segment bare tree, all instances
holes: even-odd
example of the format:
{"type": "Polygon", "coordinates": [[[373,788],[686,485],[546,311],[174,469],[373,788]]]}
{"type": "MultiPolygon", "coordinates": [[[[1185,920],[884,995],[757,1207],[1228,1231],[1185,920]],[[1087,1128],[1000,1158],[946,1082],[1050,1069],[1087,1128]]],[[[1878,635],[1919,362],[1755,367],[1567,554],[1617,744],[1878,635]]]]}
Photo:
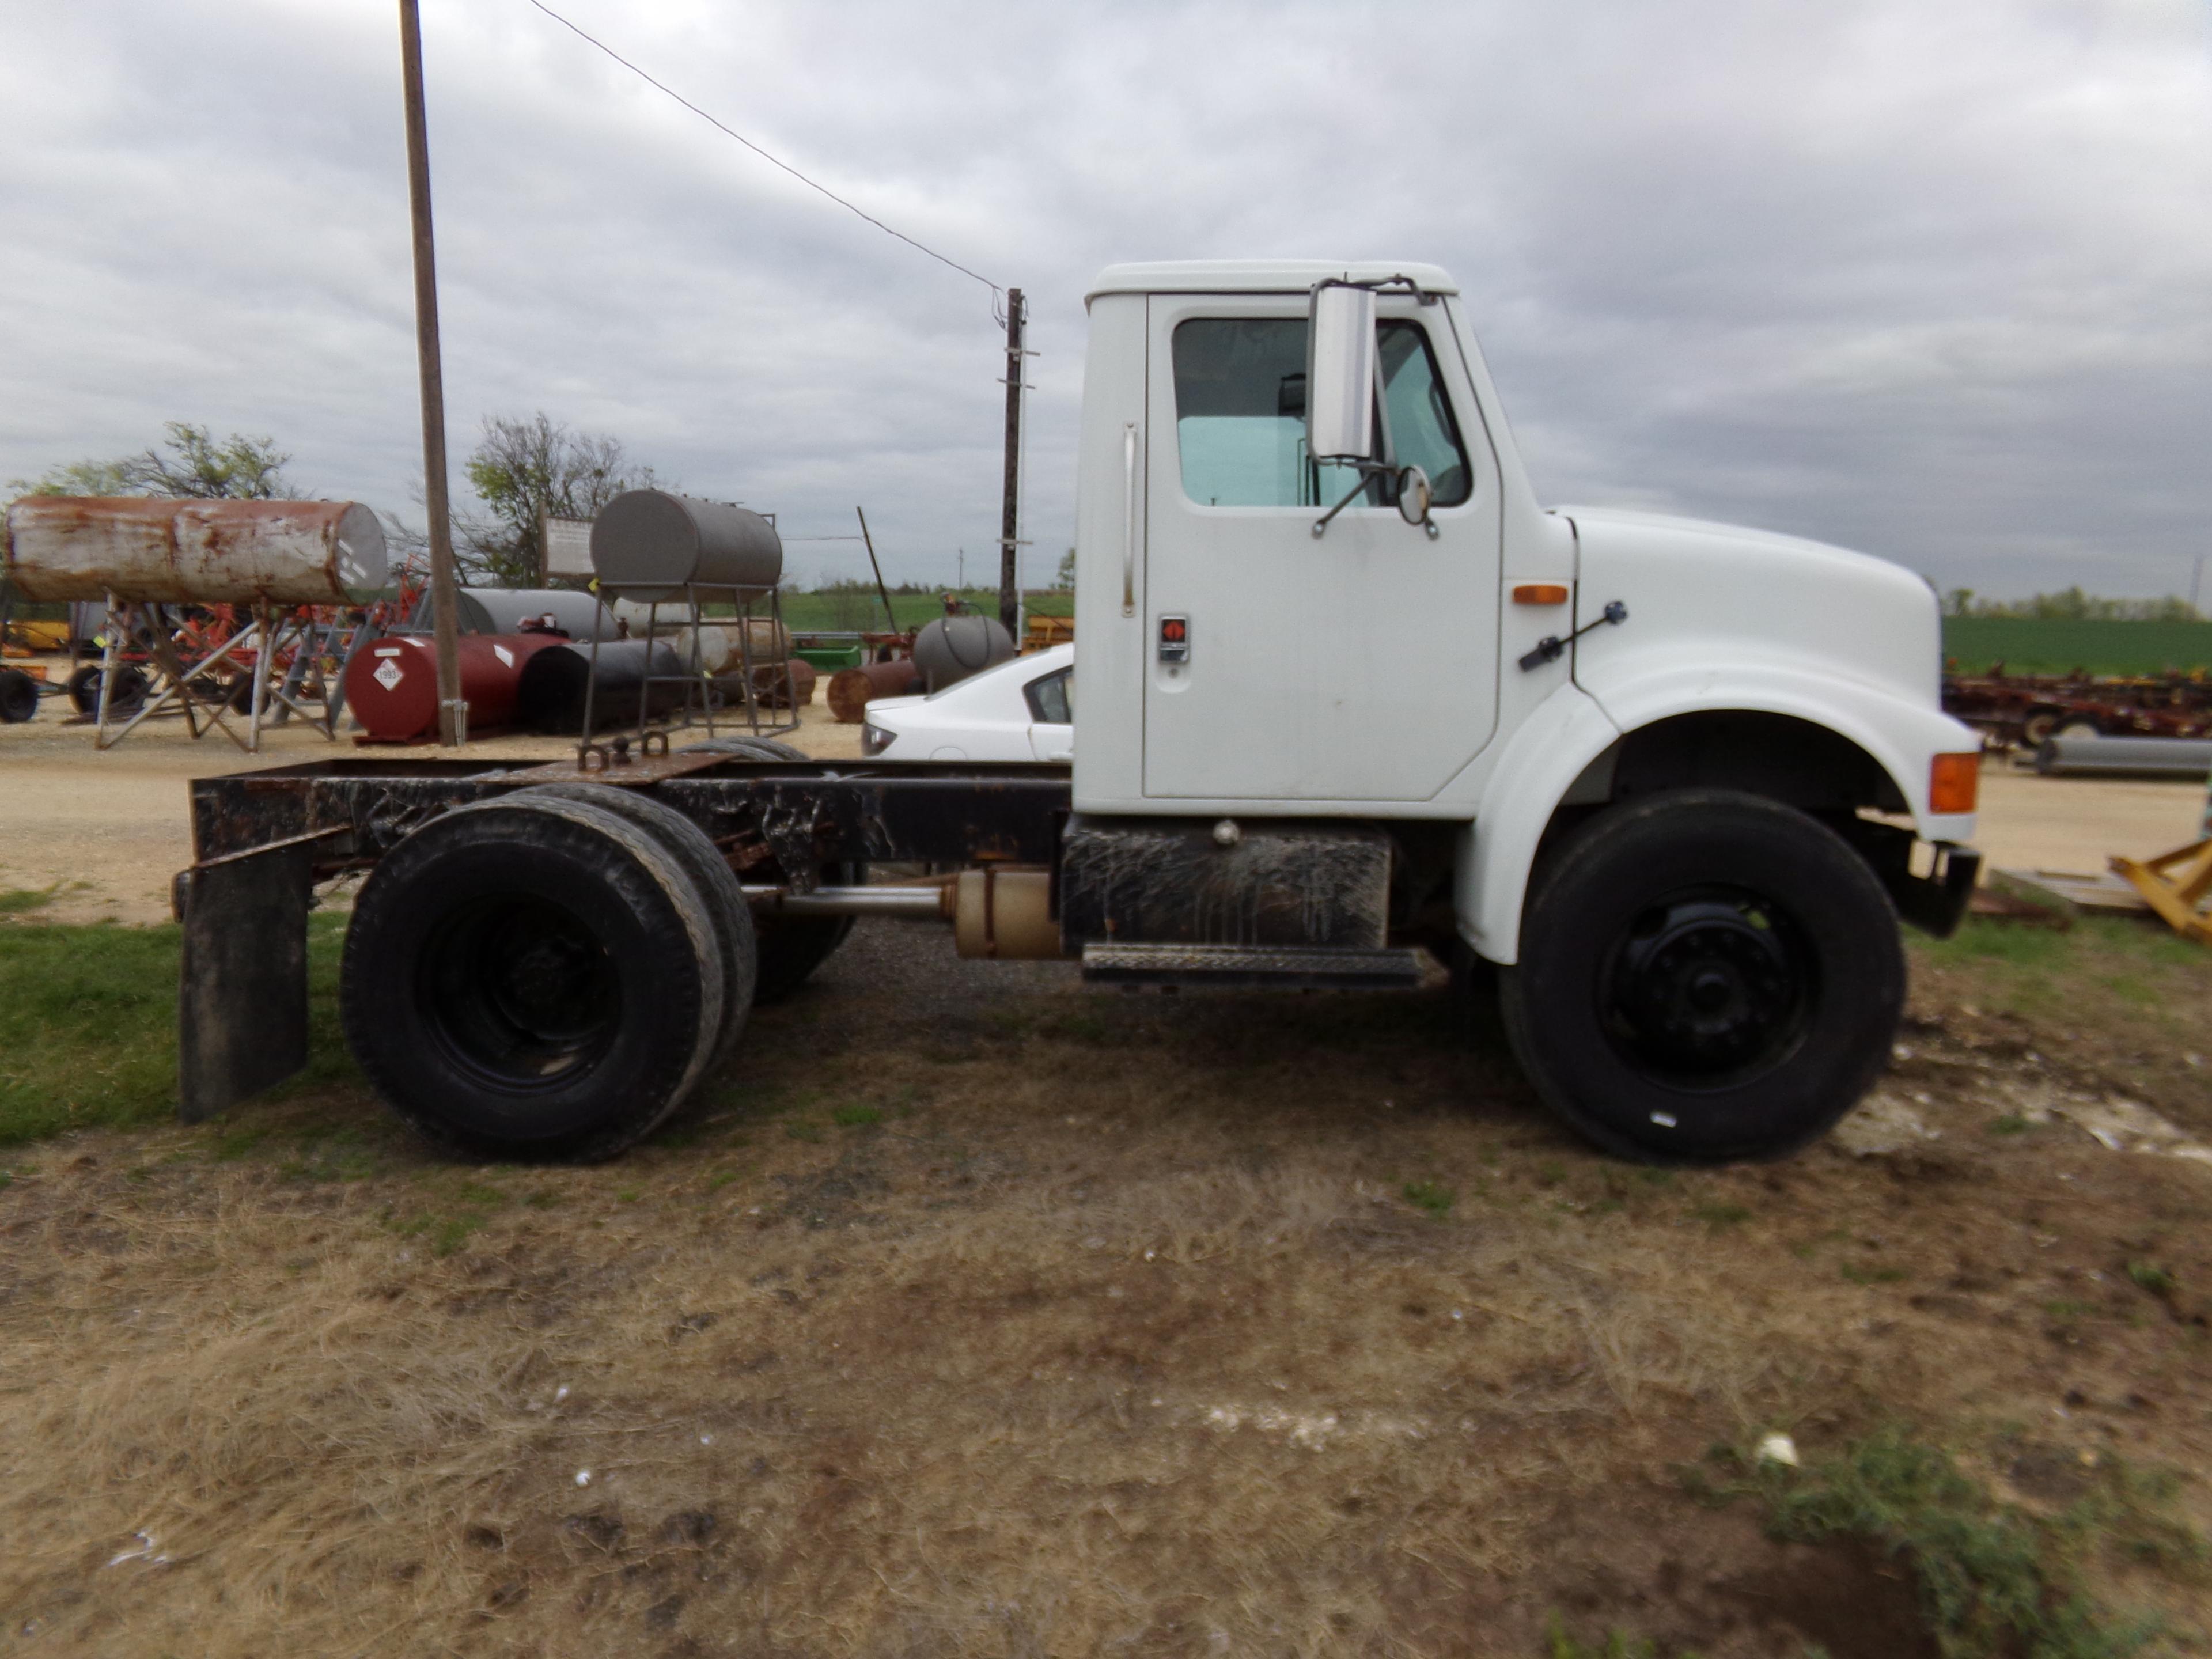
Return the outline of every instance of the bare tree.
{"type": "Polygon", "coordinates": [[[623,490],[658,483],[651,468],[631,463],[618,439],[574,430],[539,411],[528,419],[487,416],[478,445],[465,465],[466,475],[489,512],[489,518],[456,516],[467,562],[475,573],[507,586],[536,586],[543,578],[542,525],[545,516],[589,519],[623,490]]]}

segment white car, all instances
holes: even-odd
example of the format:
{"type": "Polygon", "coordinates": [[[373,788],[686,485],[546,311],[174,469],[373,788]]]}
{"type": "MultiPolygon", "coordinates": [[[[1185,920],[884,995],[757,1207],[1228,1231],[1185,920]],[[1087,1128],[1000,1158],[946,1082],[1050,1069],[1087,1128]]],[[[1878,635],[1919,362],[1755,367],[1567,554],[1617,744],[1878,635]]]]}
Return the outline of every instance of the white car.
{"type": "Polygon", "coordinates": [[[872,757],[956,762],[1072,762],[1073,754],[1074,646],[1069,643],[1010,659],[929,695],[872,701],[867,705],[862,735],[863,752],[872,757]]]}

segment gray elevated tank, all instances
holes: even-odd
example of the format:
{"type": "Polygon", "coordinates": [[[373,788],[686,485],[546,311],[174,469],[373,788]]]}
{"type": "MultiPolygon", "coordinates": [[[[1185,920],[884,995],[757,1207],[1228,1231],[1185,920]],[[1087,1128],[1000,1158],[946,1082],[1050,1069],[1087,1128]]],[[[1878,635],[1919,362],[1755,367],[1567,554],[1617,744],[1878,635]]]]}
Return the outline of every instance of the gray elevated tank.
{"type": "Polygon", "coordinates": [[[702,500],[659,489],[637,489],[619,495],[598,514],[590,534],[592,562],[602,592],[645,601],[677,598],[685,585],[743,591],[747,597],[765,593],[781,580],[783,555],[775,527],[759,514],[730,504],[702,500]]]}

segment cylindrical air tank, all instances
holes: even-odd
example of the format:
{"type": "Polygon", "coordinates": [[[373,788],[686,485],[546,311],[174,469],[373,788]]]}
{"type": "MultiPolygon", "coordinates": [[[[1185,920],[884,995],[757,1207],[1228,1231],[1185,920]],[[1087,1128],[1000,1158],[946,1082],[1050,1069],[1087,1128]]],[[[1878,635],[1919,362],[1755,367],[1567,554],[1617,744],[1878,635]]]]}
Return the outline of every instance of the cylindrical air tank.
{"type": "Polygon", "coordinates": [[[21,598],[37,602],[101,600],[112,593],[121,602],[356,605],[374,600],[387,588],[385,535],[373,511],[356,502],[33,496],[15,501],[7,513],[7,574],[21,598]]]}
{"type": "Polygon", "coordinates": [[[939,690],[988,667],[1009,659],[1017,654],[1012,635],[996,618],[971,614],[940,617],[924,625],[917,633],[911,657],[927,691],[939,690]]]}
{"type": "Polygon", "coordinates": [[[782,547],[775,529],[765,518],[744,507],[652,489],[623,492],[602,509],[592,526],[591,550],[594,570],[602,592],[645,601],[677,598],[686,584],[763,593],[776,586],[782,574],[782,547]]]}
{"type": "MultiPolygon", "coordinates": [[[[345,673],[346,705],[371,741],[403,742],[434,737],[438,724],[434,640],[426,635],[409,635],[380,638],[355,654],[345,673]]],[[[517,697],[524,665],[537,653],[567,643],[554,635],[462,635],[456,642],[463,693],[470,707],[469,725],[471,734],[486,733],[516,722],[517,697]]]]}

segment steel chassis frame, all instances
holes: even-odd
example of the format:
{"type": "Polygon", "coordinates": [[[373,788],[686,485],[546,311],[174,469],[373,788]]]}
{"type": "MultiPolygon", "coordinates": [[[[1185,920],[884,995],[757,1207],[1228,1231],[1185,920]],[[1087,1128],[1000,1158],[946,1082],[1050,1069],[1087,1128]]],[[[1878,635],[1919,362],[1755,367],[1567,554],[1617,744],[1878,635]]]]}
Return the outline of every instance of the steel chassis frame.
{"type": "Polygon", "coordinates": [[[1053,865],[1071,803],[1070,770],[1054,764],[764,761],[681,751],[582,769],[576,763],[342,758],[192,781],[190,787],[194,863],[175,878],[172,902],[184,931],[180,976],[179,1115],[197,1122],[293,1075],[307,1061],[307,920],[318,882],[370,867],[408,835],[450,809],[553,781],[586,781],[645,790],[705,829],[748,886],[811,891],[821,866],[850,862],[1053,865]]]}

